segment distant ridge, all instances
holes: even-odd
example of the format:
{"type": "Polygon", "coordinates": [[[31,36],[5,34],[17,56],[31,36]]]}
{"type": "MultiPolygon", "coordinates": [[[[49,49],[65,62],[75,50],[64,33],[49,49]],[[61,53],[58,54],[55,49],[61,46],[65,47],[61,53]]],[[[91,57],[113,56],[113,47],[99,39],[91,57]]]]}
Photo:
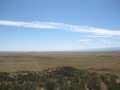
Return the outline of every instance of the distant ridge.
{"type": "Polygon", "coordinates": [[[101,48],[91,49],[87,49],[75,50],[73,51],[87,51],[85,52],[90,51],[102,51],[100,52],[105,51],[120,51],[120,47],[111,47],[107,48],[101,48]]]}

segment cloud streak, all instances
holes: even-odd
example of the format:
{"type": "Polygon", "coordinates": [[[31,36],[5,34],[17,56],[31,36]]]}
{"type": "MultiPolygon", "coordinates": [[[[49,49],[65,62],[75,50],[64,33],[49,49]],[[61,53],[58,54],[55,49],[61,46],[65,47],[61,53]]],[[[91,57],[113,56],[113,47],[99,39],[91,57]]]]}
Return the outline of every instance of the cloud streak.
{"type": "Polygon", "coordinates": [[[0,21],[0,25],[14,26],[21,27],[35,28],[40,29],[57,29],[70,31],[74,32],[87,33],[91,33],[97,35],[115,35],[119,36],[120,35],[120,31],[118,30],[114,31],[116,30],[112,31],[114,30],[110,30],[104,29],[92,27],[84,26],[71,25],[63,23],[48,22],[24,22],[10,21],[0,21]]]}
{"type": "Polygon", "coordinates": [[[81,35],[87,37],[99,38],[104,37],[102,38],[107,37],[113,37],[110,35],[81,35]]]}
{"type": "Polygon", "coordinates": [[[113,43],[112,42],[111,40],[101,40],[101,43],[105,45],[109,45],[113,43]]]}
{"type": "Polygon", "coordinates": [[[88,42],[93,40],[91,39],[82,39],[77,41],[81,42],[88,42]]]}

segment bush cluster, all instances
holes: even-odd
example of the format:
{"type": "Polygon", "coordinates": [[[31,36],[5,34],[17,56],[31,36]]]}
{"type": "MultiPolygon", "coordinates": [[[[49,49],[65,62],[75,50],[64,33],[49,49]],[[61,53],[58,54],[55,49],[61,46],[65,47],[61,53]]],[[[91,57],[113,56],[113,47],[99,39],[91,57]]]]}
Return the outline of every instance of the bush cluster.
{"type": "Polygon", "coordinates": [[[0,75],[0,90],[43,90],[41,89],[48,90],[101,90],[101,82],[103,82],[106,86],[108,90],[120,90],[120,83],[117,83],[116,80],[119,79],[117,76],[105,74],[99,75],[93,72],[88,72],[83,70],[79,70],[71,67],[65,66],[60,66],[62,67],[52,68],[54,69],[45,70],[41,72],[22,71],[18,72],[10,73],[1,72],[0,75]]]}

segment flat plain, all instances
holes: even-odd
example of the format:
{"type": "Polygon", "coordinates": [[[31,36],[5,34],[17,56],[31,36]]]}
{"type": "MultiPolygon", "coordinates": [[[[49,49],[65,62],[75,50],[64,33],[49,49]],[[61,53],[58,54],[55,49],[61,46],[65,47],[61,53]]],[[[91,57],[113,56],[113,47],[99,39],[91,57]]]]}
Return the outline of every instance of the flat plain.
{"type": "Polygon", "coordinates": [[[59,66],[71,66],[79,69],[96,72],[99,73],[109,73],[114,74],[118,76],[120,76],[120,52],[118,51],[112,51],[110,52],[0,52],[0,72],[7,72],[24,71],[41,71],[47,69],[53,68],[59,66]]]}

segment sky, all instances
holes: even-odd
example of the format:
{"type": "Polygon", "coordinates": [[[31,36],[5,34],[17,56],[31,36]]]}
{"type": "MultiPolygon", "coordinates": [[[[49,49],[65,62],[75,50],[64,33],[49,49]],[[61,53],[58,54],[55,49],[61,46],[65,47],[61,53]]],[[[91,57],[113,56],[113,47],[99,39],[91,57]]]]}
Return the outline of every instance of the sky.
{"type": "Polygon", "coordinates": [[[84,50],[104,48],[120,48],[120,0],[0,0],[0,51],[59,51],[80,50],[84,50]]]}

